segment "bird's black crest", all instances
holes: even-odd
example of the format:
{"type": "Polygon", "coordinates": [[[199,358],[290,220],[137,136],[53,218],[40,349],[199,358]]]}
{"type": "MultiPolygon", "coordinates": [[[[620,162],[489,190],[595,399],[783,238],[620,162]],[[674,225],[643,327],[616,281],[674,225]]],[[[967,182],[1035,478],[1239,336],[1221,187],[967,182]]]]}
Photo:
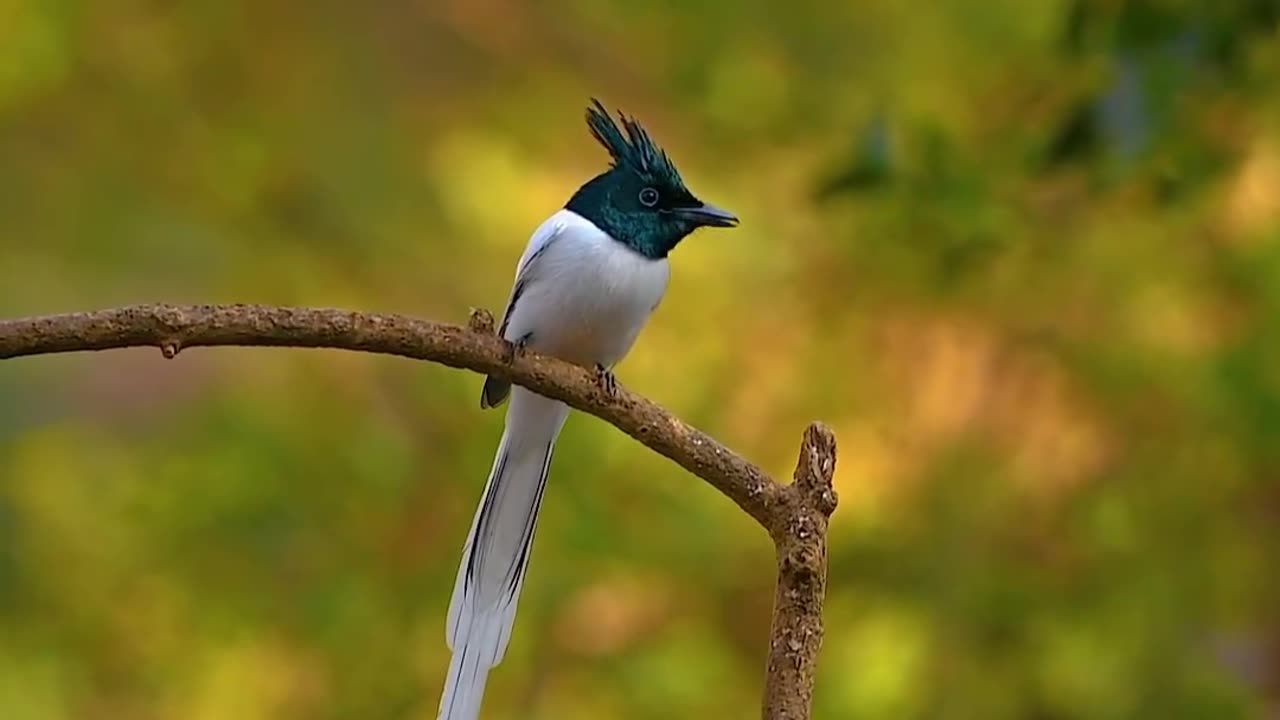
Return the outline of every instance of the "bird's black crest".
{"type": "Polygon", "coordinates": [[[650,137],[645,129],[635,119],[618,112],[622,125],[621,130],[600,101],[592,98],[592,106],[587,108],[586,117],[587,123],[593,137],[609,151],[615,167],[627,167],[645,178],[674,184],[682,188],[683,182],[678,171],[666,154],[650,137]]]}

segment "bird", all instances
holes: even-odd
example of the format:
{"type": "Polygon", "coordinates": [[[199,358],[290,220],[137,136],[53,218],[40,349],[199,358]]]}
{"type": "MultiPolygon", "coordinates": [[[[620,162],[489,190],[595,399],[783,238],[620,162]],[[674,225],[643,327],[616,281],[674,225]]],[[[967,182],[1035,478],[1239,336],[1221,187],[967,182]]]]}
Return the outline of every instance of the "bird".
{"type": "MultiPolygon", "coordinates": [[[[514,355],[527,349],[592,369],[604,392],[616,393],[613,367],[626,355],[666,292],[670,276],[669,253],[699,227],[737,227],[736,215],[698,199],[687,187],[673,162],[639,122],[619,111],[617,123],[597,98],[590,99],[585,117],[590,134],[610,154],[609,168],[584,183],[563,206],[536,228],[517,264],[513,286],[498,331],[514,355]]],[[[463,549],[447,617],[447,639],[452,655],[439,707],[438,720],[477,720],[489,671],[502,660],[510,639],[555,444],[570,409],[562,402],[548,399],[491,374],[483,381],[480,408],[494,408],[509,400],[503,433],[463,549]]]]}

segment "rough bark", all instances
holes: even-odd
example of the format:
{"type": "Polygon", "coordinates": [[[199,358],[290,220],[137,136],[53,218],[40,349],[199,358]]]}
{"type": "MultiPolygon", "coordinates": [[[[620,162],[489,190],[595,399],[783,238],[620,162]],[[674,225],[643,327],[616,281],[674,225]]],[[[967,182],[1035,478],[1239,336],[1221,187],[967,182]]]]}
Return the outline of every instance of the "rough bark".
{"type": "Polygon", "coordinates": [[[651,402],[619,386],[610,395],[590,370],[532,352],[514,353],[511,345],[495,335],[493,317],[485,310],[474,310],[466,327],[394,315],[341,310],[244,305],[139,305],[114,309],[0,321],[0,358],[154,345],[169,359],[186,348],[225,345],[330,348],[396,355],[496,375],[602,419],[706,481],[738,505],[768,531],[777,549],[778,571],[763,711],[766,720],[802,720],[809,717],[817,659],[823,635],[822,607],[825,590],[827,522],[837,503],[831,483],[835,461],[835,440],[829,430],[816,422],[805,431],[793,484],[782,485],[727,447],[651,402]]]}

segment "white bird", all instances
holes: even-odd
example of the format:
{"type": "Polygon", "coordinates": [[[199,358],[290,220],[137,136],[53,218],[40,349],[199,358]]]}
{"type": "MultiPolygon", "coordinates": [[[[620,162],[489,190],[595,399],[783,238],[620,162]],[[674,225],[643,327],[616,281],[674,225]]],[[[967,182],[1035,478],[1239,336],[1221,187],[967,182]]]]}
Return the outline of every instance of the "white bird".
{"type": "MultiPolygon", "coordinates": [[[[587,111],[587,123],[594,137],[611,153],[612,167],[584,184],[565,205],[536,229],[518,264],[514,284],[499,333],[511,343],[597,370],[602,381],[612,388],[611,368],[625,356],[666,291],[669,278],[668,253],[687,235],[701,226],[731,227],[738,223],[733,214],[701,202],[687,189],[672,162],[635,120],[621,115],[621,130],[597,100],[587,111]]],[[[482,391],[481,407],[496,407],[510,395],[504,433],[464,547],[448,614],[447,640],[453,654],[437,717],[443,720],[477,720],[489,669],[501,662],[510,638],[554,445],[570,409],[566,405],[489,376],[482,391]]]]}

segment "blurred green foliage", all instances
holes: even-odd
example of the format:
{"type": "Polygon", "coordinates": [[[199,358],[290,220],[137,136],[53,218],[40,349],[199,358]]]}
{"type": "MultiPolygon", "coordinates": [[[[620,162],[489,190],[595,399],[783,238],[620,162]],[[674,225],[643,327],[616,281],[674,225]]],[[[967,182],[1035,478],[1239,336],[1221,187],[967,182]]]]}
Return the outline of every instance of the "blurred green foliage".
{"type": "MultiPolygon", "coordinates": [[[[1275,0],[1088,0],[906,3],[748,2],[319,2],[0,0],[0,316],[18,316],[156,300],[341,305],[460,321],[472,305],[500,307],[528,233],[606,162],[580,121],[590,94],[641,117],[677,160],[692,188],[741,214],[740,230],[695,235],[675,253],[673,287],[619,377],[785,478],[805,422],[825,418],[841,442],[825,649],[815,702],[817,718],[1234,718],[1280,713],[1280,45],[1275,0]]],[[[478,377],[425,364],[330,351],[214,349],[164,361],[154,350],[26,359],[0,366],[0,717],[10,720],[69,718],[431,718],[445,670],[444,616],[461,545],[500,431],[501,415],[477,410],[478,377]]],[[[560,442],[512,649],[489,683],[488,716],[533,719],[751,717],[757,710],[771,600],[772,560],[768,539],[722,497],[597,420],[574,416],[560,442]]]]}

